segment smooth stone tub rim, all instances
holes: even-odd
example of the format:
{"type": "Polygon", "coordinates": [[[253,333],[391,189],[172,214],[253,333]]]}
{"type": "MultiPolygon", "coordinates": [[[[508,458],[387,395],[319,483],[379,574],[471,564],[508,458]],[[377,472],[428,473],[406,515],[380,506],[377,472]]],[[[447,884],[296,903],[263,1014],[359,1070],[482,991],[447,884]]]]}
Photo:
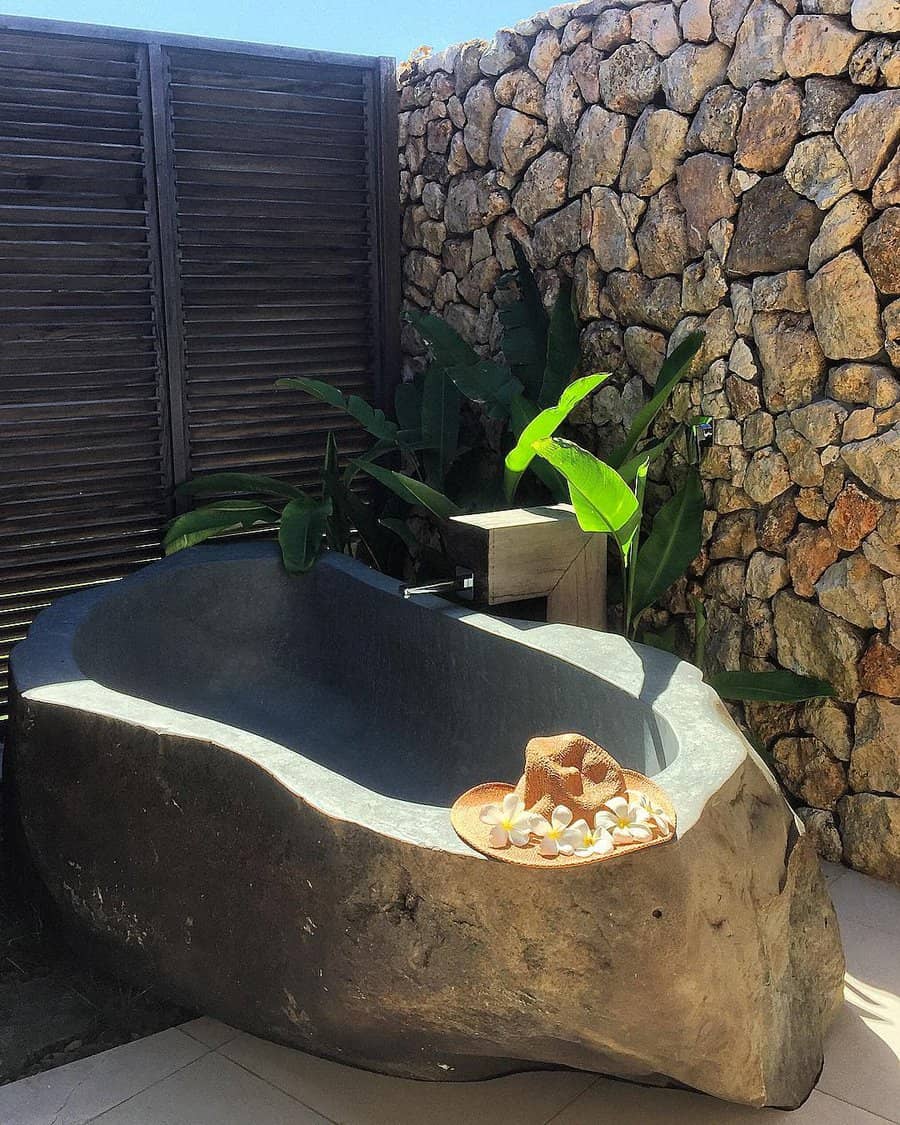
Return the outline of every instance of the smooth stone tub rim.
{"type": "MultiPolygon", "coordinates": [[[[12,650],[11,669],[16,690],[27,701],[88,712],[160,733],[207,743],[251,761],[302,802],[334,819],[359,823],[375,832],[403,842],[480,860],[486,859],[456,836],[450,824],[448,808],[417,804],[376,793],[294,750],[243,729],[113,690],[84,675],[72,651],[79,627],[120,587],[117,581],[64,596],[37,616],[26,639],[12,650]]],[[[532,625],[524,630],[519,623],[481,613],[434,596],[417,597],[416,606],[562,660],[629,694],[669,728],[678,742],[677,756],[654,779],[667,790],[677,809],[679,838],[696,824],[706,804],[752,756],[776,789],[778,784],[744,738],[714,690],[703,682],[699,669],[660,650],[628,641],[618,634],[594,632],[567,625],[532,625]],[[658,679],[651,699],[641,698],[646,686],[658,679]]],[[[132,587],[186,567],[280,560],[279,546],[271,541],[196,546],[154,563],[121,580],[132,587]]],[[[406,606],[400,591],[401,583],[341,554],[326,553],[316,565],[333,568],[406,606]]]]}

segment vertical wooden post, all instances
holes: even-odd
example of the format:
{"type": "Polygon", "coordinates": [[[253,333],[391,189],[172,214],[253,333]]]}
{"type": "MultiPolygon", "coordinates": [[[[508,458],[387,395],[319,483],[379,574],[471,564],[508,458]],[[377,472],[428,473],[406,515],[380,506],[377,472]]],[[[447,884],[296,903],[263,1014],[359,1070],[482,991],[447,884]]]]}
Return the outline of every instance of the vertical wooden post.
{"type": "Polygon", "coordinates": [[[590,534],[587,541],[553,589],[548,593],[547,610],[547,623],[571,624],[592,629],[605,630],[607,622],[606,611],[607,577],[607,536],[599,534],[590,534]]]}

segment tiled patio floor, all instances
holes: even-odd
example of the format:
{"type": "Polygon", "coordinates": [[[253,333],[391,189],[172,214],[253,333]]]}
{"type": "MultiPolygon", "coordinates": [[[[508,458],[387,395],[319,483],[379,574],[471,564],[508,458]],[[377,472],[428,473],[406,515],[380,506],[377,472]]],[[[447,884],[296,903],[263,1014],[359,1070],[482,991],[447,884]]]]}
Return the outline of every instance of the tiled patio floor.
{"type": "Polygon", "coordinates": [[[825,1067],[818,1087],[804,1107],[792,1114],[734,1107],[707,1097],[668,1090],[650,1090],[575,1073],[531,1073],[481,1083],[436,1085],[391,1079],[358,1071],[264,1042],[208,1019],[202,1019],[0,1088],[1,1125],[80,1125],[89,1121],[111,1125],[303,1125],[329,1122],[350,1125],[465,1125],[479,1121],[495,1125],[581,1125],[590,1121],[627,1125],[725,1125],[789,1121],[794,1125],[880,1125],[900,1122],[900,892],[868,878],[831,866],[827,874],[840,919],[848,963],[846,1005],[830,1036],[825,1067]]]}

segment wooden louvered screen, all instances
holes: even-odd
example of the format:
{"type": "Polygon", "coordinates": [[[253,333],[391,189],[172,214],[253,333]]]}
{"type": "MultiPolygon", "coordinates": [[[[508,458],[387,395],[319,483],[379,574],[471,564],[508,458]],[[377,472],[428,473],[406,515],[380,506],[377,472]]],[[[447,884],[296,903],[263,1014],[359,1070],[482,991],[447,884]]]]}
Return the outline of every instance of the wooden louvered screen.
{"type": "Polygon", "coordinates": [[[0,17],[0,723],[5,715],[7,657],[37,611],[63,592],[115,578],[160,555],[161,528],[172,513],[172,486],[198,473],[231,468],[257,469],[302,483],[313,479],[332,429],[345,456],[363,449],[366,439],[339,414],[297,393],[276,392],[271,385],[279,375],[309,374],[382,403],[398,372],[397,196],[395,162],[396,93],[392,61],[192,40],[0,17]]]}

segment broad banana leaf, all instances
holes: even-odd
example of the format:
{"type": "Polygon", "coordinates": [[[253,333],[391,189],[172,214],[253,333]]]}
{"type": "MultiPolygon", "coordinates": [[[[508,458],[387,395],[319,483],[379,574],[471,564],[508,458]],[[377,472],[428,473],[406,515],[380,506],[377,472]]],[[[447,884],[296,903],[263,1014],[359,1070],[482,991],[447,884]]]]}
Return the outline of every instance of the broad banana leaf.
{"type": "Polygon", "coordinates": [[[435,486],[442,485],[446,472],[457,455],[460,421],[461,393],[444,368],[434,365],[425,374],[421,408],[421,434],[423,443],[428,447],[422,456],[429,482],[435,486]]]}
{"type": "Polygon", "coordinates": [[[331,499],[321,500],[304,498],[290,501],[282,512],[278,538],[285,568],[291,574],[306,573],[314,566],[323,548],[327,522],[332,513],[331,499]]]}
{"type": "Polygon", "coordinates": [[[674,388],[689,372],[691,362],[703,343],[704,335],[700,332],[692,332],[674,350],[661,366],[658,376],[654,395],[637,413],[622,445],[610,455],[609,461],[615,467],[619,467],[632,455],[637,445],[665,404],[674,388]]]}
{"type": "Polygon", "coordinates": [[[577,319],[572,306],[572,285],[564,281],[551,313],[547,334],[545,365],[538,404],[544,408],[557,401],[578,368],[580,360],[580,337],[577,319]]]}
{"type": "Polygon", "coordinates": [[[304,497],[303,491],[284,481],[261,474],[234,472],[222,472],[204,475],[183,483],[176,490],[179,494],[196,496],[237,492],[248,492],[285,497],[290,499],[304,497]]]}
{"type": "Polygon", "coordinates": [[[723,699],[735,701],[796,702],[814,698],[834,696],[834,688],[826,681],[785,670],[767,671],[726,671],[707,677],[707,681],[723,699]]]}
{"type": "Polygon", "coordinates": [[[250,500],[224,500],[177,516],[169,525],[163,540],[164,554],[169,555],[219,535],[277,522],[279,515],[278,511],[258,501],[250,500]]]}
{"type": "Polygon", "coordinates": [[[277,379],[276,387],[283,389],[292,389],[299,390],[322,402],[344,411],[356,420],[367,432],[382,440],[396,441],[399,428],[396,423],[387,419],[383,411],[373,407],[357,395],[346,396],[334,386],[319,380],[297,377],[277,379]]]}
{"type": "Polygon", "coordinates": [[[556,405],[543,410],[527,423],[519,435],[517,443],[505,458],[504,490],[507,501],[512,501],[519,481],[536,456],[534,443],[543,438],[551,437],[565,420],[577,404],[609,378],[609,373],[598,373],[577,380],[563,390],[556,405]]]}
{"type": "Polygon", "coordinates": [[[640,516],[637,498],[616,470],[577,445],[559,438],[544,438],[535,443],[535,451],[558,470],[567,480],[572,504],[580,526],[584,531],[605,532],[613,535],[623,555],[627,555],[632,539],[638,528],[640,516]]]}
{"type": "Polygon", "coordinates": [[[439,518],[444,519],[461,514],[461,510],[448,497],[427,485],[395,470],[384,468],[368,462],[358,461],[356,465],[410,505],[423,507],[439,518]]]}
{"type": "Polygon", "coordinates": [[[636,621],[640,613],[654,603],[687,569],[700,550],[704,498],[699,476],[692,471],[679,491],[664,504],[655,517],[651,530],[642,545],[633,576],[632,619],[636,621]]]}

